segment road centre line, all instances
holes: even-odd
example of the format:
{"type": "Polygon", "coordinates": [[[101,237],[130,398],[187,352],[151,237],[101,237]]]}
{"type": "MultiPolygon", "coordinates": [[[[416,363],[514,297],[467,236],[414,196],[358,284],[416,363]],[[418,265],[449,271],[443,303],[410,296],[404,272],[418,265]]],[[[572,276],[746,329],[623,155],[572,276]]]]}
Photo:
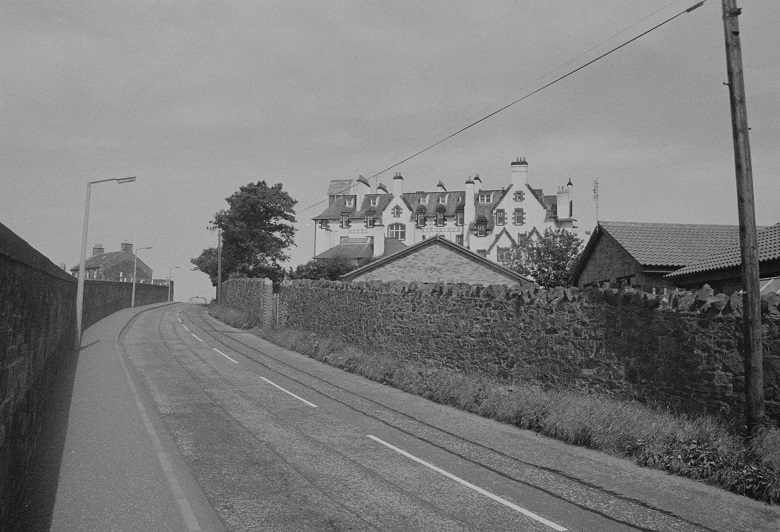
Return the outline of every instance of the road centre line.
{"type": "Polygon", "coordinates": [[[318,408],[318,406],[308,401],[289,391],[285,389],[271,381],[263,377],[260,377],[261,379],[282,391],[310,406],[313,408],[318,408]]]}
{"type": "Polygon", "coordinates": [[[550,527],[559,532],[565,532],[567,529],[557,524],[512,503],[477,486],[468,482],[421,459],[372,435],[367,435],[367,437],[397,452],[402,455],[443,475],[463,485],[472,489],[485,496],[537,521],[550,527]]]}
{"type": "Polygon", "coordinates": [[[203,342],[203,340],[201,339],[193,333],[191,333],[194,338],[201,342],[203,342]]]}
{"type": "Polygon", "coordinates": [[[219,350],[215,348],[212,349],[229,360],[234,363],[238,364],[238,362],[229,356],[219,350]]]}

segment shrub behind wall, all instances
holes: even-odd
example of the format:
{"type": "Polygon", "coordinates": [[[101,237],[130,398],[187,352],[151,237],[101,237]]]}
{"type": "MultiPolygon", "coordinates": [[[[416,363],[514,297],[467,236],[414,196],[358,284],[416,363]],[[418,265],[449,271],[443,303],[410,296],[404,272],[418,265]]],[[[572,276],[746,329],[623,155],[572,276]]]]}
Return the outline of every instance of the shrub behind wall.
{"type": "MultiPolygon", "coordinates": [[[[480,371],[507,379],[521,379],[540,383],[552,388],[573,388],[655,403],[681,412],[714,414],[740,422],[744,407],[744,366],[738,347],[741,336],[741,299],[713,295],[711,290],[676,293],[667,298],[630,290],[557,288],[552,290],[409,283],[348,283],[300,280],[286,283],[280,291],[279,324],[340,338],[364,349],[388,353],[464,371],[480,371]]],[[[768,416],[780,421],[780,297],[764,298],[764,374],[768,416]]]]}

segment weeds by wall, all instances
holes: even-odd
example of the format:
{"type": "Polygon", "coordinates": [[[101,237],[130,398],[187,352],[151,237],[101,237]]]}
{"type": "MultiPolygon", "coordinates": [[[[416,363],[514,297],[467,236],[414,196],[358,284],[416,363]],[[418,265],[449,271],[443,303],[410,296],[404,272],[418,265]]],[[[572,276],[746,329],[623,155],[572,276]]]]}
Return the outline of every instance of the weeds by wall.
{"type": "MultiPolygon", "coordinates": [[[[279,294],[279,324],[342,339],[361,348],[460,371],[493,375],[507,382],[518,380],[537,383],[547,389],[566,389],[593,392],[655,404],[678,412],[714,414],[740,424],[744,405],[744,366],[740,352],[742,299],[713,294],[710,289],[659,296],[626,289],[545,289],[406,283],[351,283],[300,280],[285,283],[279,294]]],[[[764,374],[768,416],[780,421],[780,296],[764,297],[764,374]]]]}

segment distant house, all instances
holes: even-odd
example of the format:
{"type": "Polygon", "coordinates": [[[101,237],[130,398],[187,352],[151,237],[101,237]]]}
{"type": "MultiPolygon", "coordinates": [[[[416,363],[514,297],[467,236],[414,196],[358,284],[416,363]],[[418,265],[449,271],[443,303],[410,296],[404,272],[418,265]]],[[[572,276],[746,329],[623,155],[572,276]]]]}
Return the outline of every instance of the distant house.
{"type": "MultiPolygon", "coordinates": [[[[706,283],[719,292],[729,293],[742,289],[741,256],[739,237],[730,245],[665,276],[679,286],[687,288],[697,288],[706,283]]],[[[780,277],[780,223],[770,227],[760,229],[757,236],[759,268],[759,276],[765,281],[761,283],[762,293],[767,293],[780,291],[780,281],[771,278],[780,277]]]]}
{"type": "Polygon", "coordinates": [[[570,279],[571,284],[579,287],[600,286],[607,282],[616,287],[624,283],[650,292],[661,291],[676,287],[675,279],[666,275],[732,247],[739,238],[739,228],[735,225],[680,224],[627,222],[605,222],[598,223],[585,248],[570,279]]]}
{"type": "Polygon", "coordinates": [[[442,236],[434,236],[367,264],[341,277],[343,281],[369,281],[369,280],[418,282],[463,283],[488,285],[493,284],[508,284],[533,285],[533,281],[453,242],[442,236]]]}
{"type": "MultiPolygon", "coordinates": [[[[133,252],[133,243],[123,242],[119,251],[106,253],[101,244],[95,244],[92,256],[86,259],[85,266],[85,279],[91,279],[132,282],[135,256],[133,252]]],[[[152,283],[152,269],[139,258],[137,262],[136,278],[139,283],[152,283]]],[[[73,277],[78,277],[79,271],[79,264],[70,269],[73,277]]]]}
{"type": "Polygon", "coordinates": [[[546,228],[574,230],[575,226],[572,181],[558,188],[555,194],[544,194],[542,189],[532,187],[529,181],[528,165],[524,158],[510,163],[510,179],[497,188],[485,188],[479,175],[468,178],[463,189],[450,191],[440,180],[435,190],[410,192],[403,191],[404,178],[398,173],[392,180],[392,192],[380,183],[373,192],[367,178],[332,180],[328,189],[329,204],[320,215],[315,216],[315,259],[327,258],[331,249],[337,248],[334,254],[353,257],[356,262],[364,261],[366,250],[358,248],[356,239],[364,239],[371,247],[375,258],[386,256],[386,248],[398,249],[397,241],[409,246],[437,236],[464,247],[496,263],[508,262],[512,247],[532,234],[543,233],[546,228]]]}

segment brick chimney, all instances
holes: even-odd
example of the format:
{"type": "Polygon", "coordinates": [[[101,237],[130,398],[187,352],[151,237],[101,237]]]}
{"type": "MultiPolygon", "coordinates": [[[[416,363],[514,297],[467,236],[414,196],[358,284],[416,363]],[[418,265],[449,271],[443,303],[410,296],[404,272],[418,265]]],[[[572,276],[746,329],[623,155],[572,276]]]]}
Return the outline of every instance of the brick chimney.
{"type": "Polygon", "coordinates": [[[93,255],[91,256],[95,256],[97,255],[102,254],[106,251],[105,250],[102,244],[95,244],[93,247],[93,255]]]}
{"type": "Polygon", "coordinates": [[[132,254],[133,252],[133,244],[127,241],[125,241],[121,243],[121,252],[129,253],[132,254]]]}

